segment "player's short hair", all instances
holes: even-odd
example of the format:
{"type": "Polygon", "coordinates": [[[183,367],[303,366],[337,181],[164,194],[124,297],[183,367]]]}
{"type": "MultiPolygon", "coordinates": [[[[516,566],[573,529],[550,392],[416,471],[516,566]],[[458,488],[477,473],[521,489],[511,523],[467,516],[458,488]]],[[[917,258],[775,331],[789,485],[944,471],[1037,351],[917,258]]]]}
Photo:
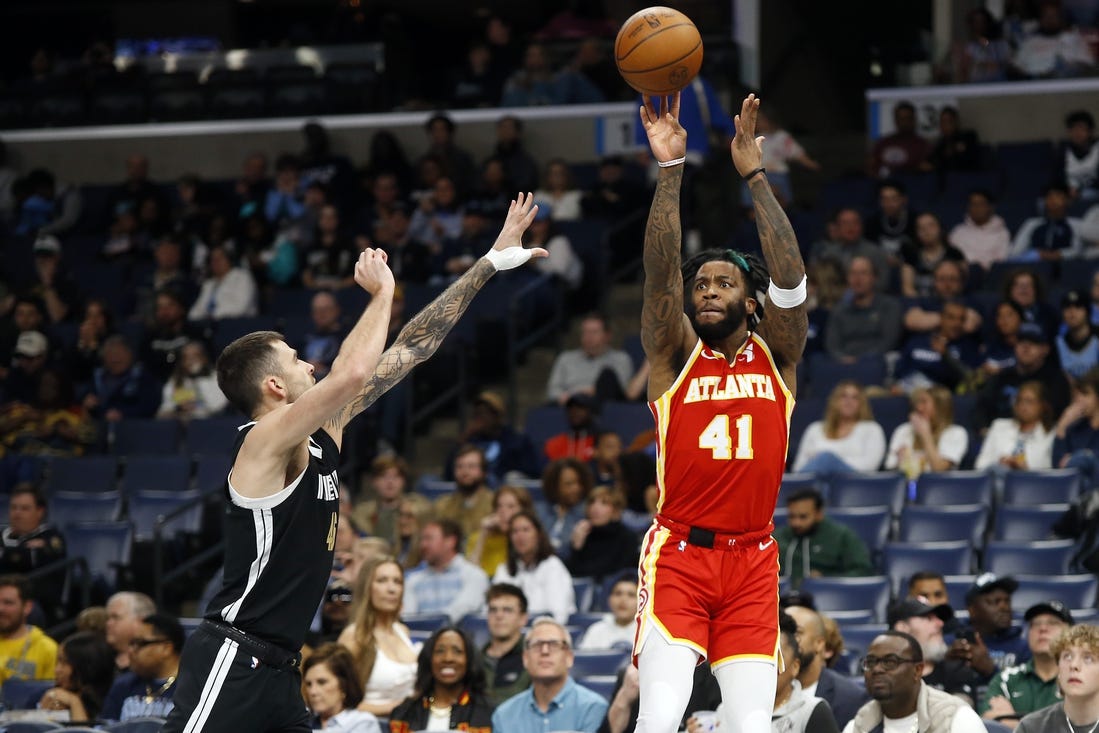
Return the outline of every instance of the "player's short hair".
{"type": "Polygon", "coordinates": [[[485,594],[486,604],[497,598],[506,597],[512,597],[518,600],[521,613],[526,613],[528,609],[528,601],[524,592],[519,586],[508,583],[495,583],[489,587],[485,594]]]}
{"type": "Polygon", "coordinates": [[[696,275],[703,265],[713,261],[727,262],[743,273],[746,292],[758,302],[754,313],[748,316],[748,329],[754,331],[764,316],[764,306],[770,279],[766,266],[762,260],[754,254],[741,252],[730,249],[708,249],[701,251],[684,261],[681,269],[684,288],[685,311],[692,316],[694,306],[690,295],[696,275]]]}
{"type": "Polygon", "coordinates": [[[809,500],[813,502],[816,509],[822,509],[824,505],[824,499],[823,495],[819,490],[811,488],[804,488],[791,493],[787,500],[787,505],[801,501],[809,500]]]}
{"type": "Polygon", "coordinates": [[[218,386],[232,405],[250,418],[262,399],[261,380],[268,375],[282,375],[283,369],[278,360],[273,344],[284,339],[280,333],[272,331],[257,331],[238,338],[227,346],[217,359],[216,368],[218,386]]]}

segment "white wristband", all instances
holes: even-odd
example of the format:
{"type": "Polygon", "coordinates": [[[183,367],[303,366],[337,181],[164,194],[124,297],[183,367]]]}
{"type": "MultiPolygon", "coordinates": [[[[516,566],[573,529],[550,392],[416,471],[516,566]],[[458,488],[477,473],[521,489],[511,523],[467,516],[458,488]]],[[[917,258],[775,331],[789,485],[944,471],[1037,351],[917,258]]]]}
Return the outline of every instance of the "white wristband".
{"type": "Polygon", "coordinates": [[[532,255],[532,250],[517,246],[501,250],[490,249],[484,257],[492,264],[497,271],[509,270],[520,266],[529,261],[532,255]]]}
{"type": "Polygon", "coordinates": [[[767,294],[768,298],[768,304],[771,304],[778,308],[787,309],[796,307],[805,302],[807,295],[807,277],[803,275],[803,280],[795,287],[791,289],[783,289],[776,286],[773,280],[770,281],[767,294]]]}
{"type": "Polygon", "coordinates": [[[667,161],[657,161],[657,165],[662,168],[672,167],[683,164],[686,160],[686,156],[667,161]]]}

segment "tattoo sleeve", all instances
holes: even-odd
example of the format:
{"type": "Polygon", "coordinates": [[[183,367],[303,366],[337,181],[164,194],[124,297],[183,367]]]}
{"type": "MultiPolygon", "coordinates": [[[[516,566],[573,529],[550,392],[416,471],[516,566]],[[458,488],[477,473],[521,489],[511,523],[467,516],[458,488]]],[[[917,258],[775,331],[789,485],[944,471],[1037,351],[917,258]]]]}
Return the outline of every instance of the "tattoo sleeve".
{"type": "Polygon", "coordinates": [[[341,429],[353,418],[372,404],[408,374],[414,367],[430,358],[436,351],[452,328],[466,311],[473,298],[495,273],[494,266],[482,257],[464,274],[406,324],[391,347],[382,353],[375,371],[358,394],[328,424],[341,429]]]}
{"type": "Polygon", "coordinates": [[[680,250],[681,246],[680,189],[683,172],[682,165],[671,168],[661,169],[646,226],[643,249],[644,280],[641,325],[642,344],[651,361],[671,362],[683,343],[683,287],[680,250]]]}
{"type": "MultiPolygon", "coordinates": [[[[762,249],[771,279],[777,288],[790,289],[799,285],[805,275],[805,267],[796,238],[788,218],[778,202],[764,175],[755,175],[749,183],[762,249]]],[[[792,371],[804,349],[808,326],[805,305],[789,309],[767,308],[759,329],[782,368],[792,371]]]]}

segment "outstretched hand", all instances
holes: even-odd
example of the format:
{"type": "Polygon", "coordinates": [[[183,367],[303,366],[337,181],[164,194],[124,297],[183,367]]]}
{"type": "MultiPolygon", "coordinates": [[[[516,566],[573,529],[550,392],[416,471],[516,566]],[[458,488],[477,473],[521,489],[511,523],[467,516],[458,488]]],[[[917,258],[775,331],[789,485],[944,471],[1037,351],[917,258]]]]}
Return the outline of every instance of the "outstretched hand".
{"type": "Polygon", "coordinates": [[[760,101],[754,94],[750,94],[743,100],[740,113],[734,117],[735,134],[730,145],[732,159],[739,174],[745,176],[762,165],[762,144],[765,138],[761,136],[755,136],[757,118],[760,101]]]}
{"type": "Polygon", "coordinates": [[[643,95],[643,105],[639,108],[641,120],[654,156],[658,162],[665,162],[685,157],[687,133],[679,122],[680,102],[680,92],[670,96],[671,103],[669,108],[669,97],[662,96],[655,99],[647,95],[643,95]]]}
{"type": "Polygon", "coordinates": [[[516,199],[512,200],[502,228],[490,253],[490,259],[498,270],[511,269],[525,263],[532,257],[548,257],[548,251],[540,247],[524,249],[522,245],[522,237],[536,216],[538,209],[532,193],[519,193],[516,199]]]}

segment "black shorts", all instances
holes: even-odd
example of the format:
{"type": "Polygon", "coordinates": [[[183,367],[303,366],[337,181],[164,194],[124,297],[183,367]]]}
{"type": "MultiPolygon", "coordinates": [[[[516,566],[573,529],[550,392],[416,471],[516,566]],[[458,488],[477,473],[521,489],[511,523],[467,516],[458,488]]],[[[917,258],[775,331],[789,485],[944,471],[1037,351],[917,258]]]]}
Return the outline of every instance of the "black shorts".
{"type": "Polygon", "coordinates": [[[161,732],[174,733],[241,733],[245,731],[298,731],[305,733],[312,731],[309,714],[302,697],[300,672],[293,667],[275,668],[259,662],[232,640],[223,637],[200,625],[188,640],[182,653],[173,708],[161,732]]]}

